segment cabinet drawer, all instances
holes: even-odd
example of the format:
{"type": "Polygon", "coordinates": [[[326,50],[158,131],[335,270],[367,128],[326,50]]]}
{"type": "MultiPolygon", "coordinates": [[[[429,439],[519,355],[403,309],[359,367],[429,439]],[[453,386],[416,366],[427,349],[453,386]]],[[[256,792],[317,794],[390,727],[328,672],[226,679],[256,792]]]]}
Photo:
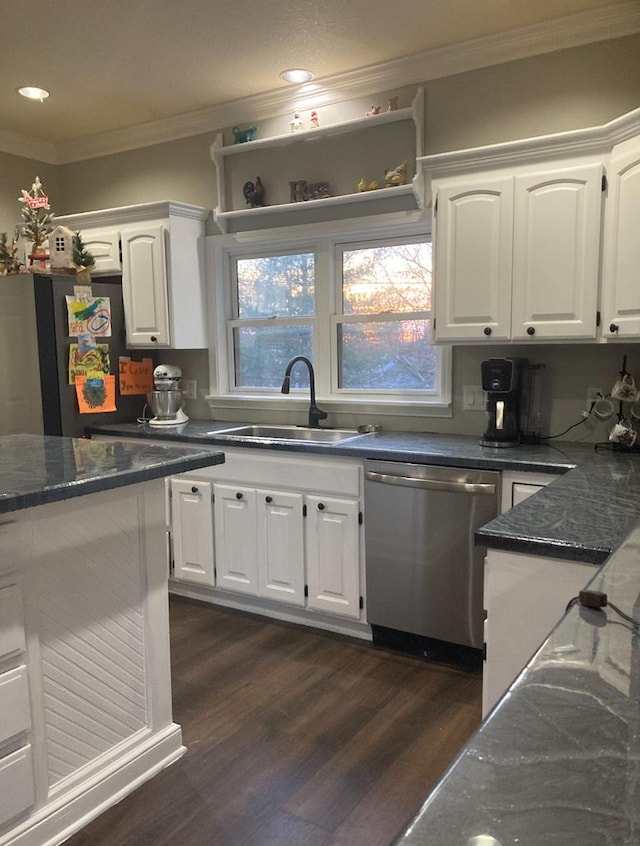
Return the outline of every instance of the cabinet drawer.
{"type": "Polygon", "coordinates": [[[19,584],[12,579],[0,580],[0,659],[25,651],[25,640],[21,593],[19,584]]]}
{"type": "Polygon", "coordinates": [[[0,744],[21,733],[27,731],[30,727],[30,716],[28,688],[26,667],[23,665],[0,675],[0,712],[2,716],[0,720],[0,744]]]}
{"type": "Polygon", "coordinates": [[[0,759],[0,825],[18,815],[34,804],[33,772],[31,746],[27,745],[0,759]]]}

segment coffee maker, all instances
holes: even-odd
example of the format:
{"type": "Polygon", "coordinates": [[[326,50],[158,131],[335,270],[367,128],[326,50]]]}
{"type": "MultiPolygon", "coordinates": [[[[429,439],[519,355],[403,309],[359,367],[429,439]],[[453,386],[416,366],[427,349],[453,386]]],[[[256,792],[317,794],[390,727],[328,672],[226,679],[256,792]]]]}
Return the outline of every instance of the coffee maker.
{"type": "Polygon", "coordinates": [[[187,422],[189,418],[182,409],[183,392],[177,387],[183,374],[178,366],[160,364],[153,370],[154,390],[147,394],[148,403],[154,416],[149,421],[149,425],[158,427],[178,425],[187,422]]]}
{"type": "Polygon", "coordinates": [[[483,446],[500,448],[516,446],[520,443],[520,401],[522,373],[528,362],[526,358],[493,358],[481,362],[482,389],[487,392],[487,405],[488,419],[487,428],[479,443],[483,446]]]}

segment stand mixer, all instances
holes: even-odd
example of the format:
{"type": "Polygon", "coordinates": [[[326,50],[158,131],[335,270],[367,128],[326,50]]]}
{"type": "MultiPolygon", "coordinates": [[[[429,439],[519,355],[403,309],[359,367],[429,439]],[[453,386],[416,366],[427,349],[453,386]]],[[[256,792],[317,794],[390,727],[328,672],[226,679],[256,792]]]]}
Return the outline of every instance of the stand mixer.
{"type": "Polygon", "coordinates": [[[160,364],[153,370],[154,390],[147,393],[147,400],[154,417],[149,420],[149,425],[159,427],[179,425],[188,421],[188,417],[182,409],[183,392],[176,387],[182,376],[182,370],[178,366],[160,364]]]}

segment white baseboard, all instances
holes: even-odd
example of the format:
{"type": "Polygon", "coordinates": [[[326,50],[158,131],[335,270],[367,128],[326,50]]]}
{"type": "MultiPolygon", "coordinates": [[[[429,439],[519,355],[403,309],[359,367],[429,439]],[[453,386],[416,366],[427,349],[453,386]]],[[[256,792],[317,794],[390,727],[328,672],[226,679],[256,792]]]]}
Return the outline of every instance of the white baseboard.
{"type": "Polygon", "coordinates": [[[0,846],[58,846],[90,822],[183,755],[186,749],[182,744],[182,735],[180,725],[172,724],[165,729],[153,735],[105,768],[98,775],[45,805],[32,813],[28,819],[12,828],[10,832],[0,837],[0,846]]]}

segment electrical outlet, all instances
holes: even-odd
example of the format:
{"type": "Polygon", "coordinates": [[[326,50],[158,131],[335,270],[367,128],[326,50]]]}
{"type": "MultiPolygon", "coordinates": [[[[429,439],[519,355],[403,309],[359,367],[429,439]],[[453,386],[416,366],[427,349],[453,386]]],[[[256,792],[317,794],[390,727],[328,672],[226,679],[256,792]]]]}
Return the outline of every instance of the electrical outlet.
{"type": "Polygon", "coordinates": [[[591,407],[592,403],[596,401],[603,396],[603,392],[602,388],[592,387],[587,387],[586,404],[586,409],[588,412],[591,407]]]}
{"type": "Polygon", "coordinates": [[[186,399],[197,399],[197,380],[193,379],[182,379],[182,385],[183,397],[186,399]]]}

